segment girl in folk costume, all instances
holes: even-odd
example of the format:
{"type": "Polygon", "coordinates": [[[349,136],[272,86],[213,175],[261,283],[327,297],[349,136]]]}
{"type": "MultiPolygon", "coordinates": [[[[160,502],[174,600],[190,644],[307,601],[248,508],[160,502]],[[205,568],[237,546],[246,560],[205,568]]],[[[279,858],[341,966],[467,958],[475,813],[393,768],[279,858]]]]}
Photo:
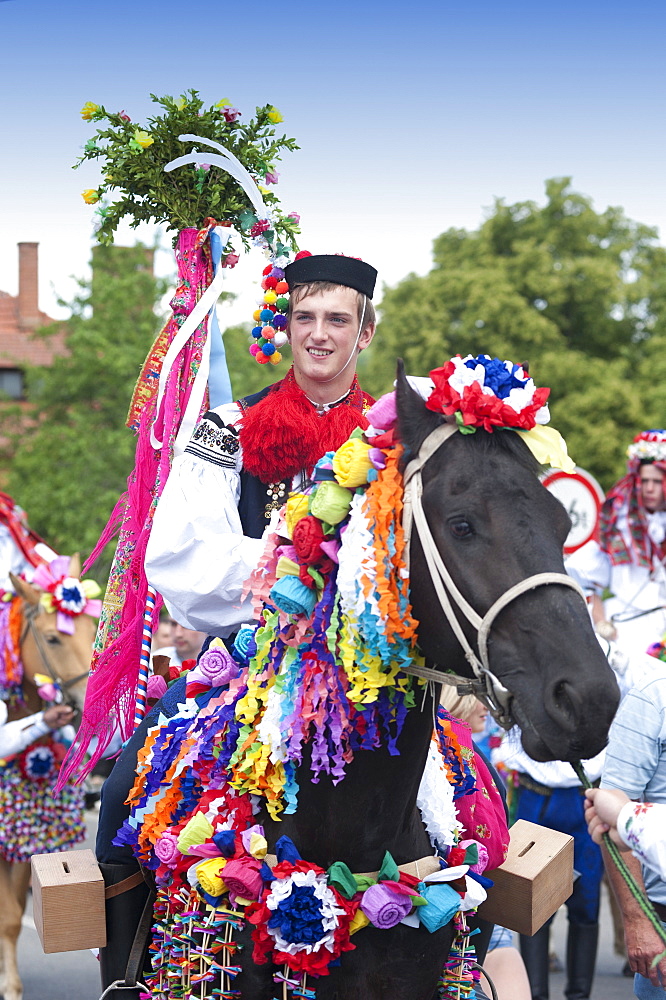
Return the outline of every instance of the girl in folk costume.
{"type": "Polygon", "coordinates": [[[627,474],[611,488],[602,506],[600,542],[590,541],[567,560],[567,570],[592,596],[592,612],[597,631],[603,638],[616,642],[623,653],[642,667],[650,667],[650,661],[643,657],[651,643],[659,640],[666,630],[666,430],[659,429],[640,432],[627,450],[627,474]]]}

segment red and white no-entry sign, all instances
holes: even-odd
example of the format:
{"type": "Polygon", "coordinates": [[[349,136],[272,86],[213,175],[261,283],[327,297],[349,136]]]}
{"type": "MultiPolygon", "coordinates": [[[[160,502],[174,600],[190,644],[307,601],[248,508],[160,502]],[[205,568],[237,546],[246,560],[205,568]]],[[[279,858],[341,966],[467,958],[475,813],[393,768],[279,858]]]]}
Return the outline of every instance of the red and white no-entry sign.
{"type": "Polygon", "coordinates": [[[604,499],[604,492],[594,477],[582,468],[577,467],[573,473],[567,473],[555,469],[542,479],[543,484],[563,505],[571,518],[572,526],[564,546],[564,555],[570,555],[587,542],[597,535],[600,509],[604,499]]]}

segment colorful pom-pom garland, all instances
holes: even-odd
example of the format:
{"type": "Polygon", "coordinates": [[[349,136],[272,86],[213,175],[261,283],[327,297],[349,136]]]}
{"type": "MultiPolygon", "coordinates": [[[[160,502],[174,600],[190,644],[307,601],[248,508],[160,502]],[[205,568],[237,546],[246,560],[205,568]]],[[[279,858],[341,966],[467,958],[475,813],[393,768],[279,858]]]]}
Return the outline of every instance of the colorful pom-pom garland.
{"type": "MultiPolygon", "coordinates": [[[[287,342],[288,338],[286,333],[289,286],[285,278],[284,268],[274,262],[264,267],[261,285],[263,294],[253,315],[255,325],[251,332],[252,341],[248,350],[257,363],[277,365],[283,359],[280,350],[287,342]]],[[[294,256],[296,260],[311,255],[309,251],[301,251],[294,256]]]]}

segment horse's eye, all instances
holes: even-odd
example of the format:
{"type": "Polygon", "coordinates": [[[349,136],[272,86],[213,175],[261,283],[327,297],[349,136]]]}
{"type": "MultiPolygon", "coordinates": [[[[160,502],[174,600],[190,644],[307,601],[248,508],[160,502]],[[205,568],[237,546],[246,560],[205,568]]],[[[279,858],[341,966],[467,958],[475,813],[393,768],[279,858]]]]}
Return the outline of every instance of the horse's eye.
{"type": "Polygon", "coordinates": [[[60,645],[61,641],[59,637],[53,634],[45,635],[45,639],[48,645],[60,645]]]}
{"type": "Polygon", "coordinates": [[[464,518],[460,518],[449,522],[449,527],[451,532],[454,537],[460,539],[468,537],[473,534],[473,530],[469,521],[464,518]]]}

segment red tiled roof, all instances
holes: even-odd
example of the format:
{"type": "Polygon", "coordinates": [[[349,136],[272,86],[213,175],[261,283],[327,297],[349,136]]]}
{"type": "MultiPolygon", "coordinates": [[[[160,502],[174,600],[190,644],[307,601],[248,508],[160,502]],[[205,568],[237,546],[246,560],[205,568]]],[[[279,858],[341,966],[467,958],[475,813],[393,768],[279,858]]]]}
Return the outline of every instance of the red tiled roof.
{"type": "MultiPolygon", "coordinates": [[[[20,328],[18,313],[18,297],[13,297],[0,290],[0,368],[15,368],[27,363],[39,365],[50,365],[56,356],[62,356],[66,351],[64,337],[64,326],[53,338],[34,337],[34,331],[20,328]]],[[[49,325],[55,321],[45,313],[38,311],[39,325],[49,325]]]]}

